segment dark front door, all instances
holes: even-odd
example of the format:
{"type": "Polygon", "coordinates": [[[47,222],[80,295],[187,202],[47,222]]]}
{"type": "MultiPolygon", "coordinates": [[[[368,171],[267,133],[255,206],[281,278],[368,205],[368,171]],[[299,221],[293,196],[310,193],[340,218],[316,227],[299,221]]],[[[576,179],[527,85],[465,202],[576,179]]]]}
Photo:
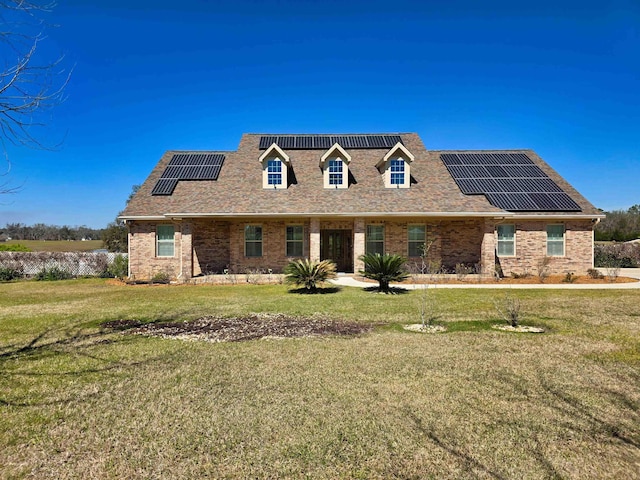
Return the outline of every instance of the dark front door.
{"type": "Polygon", "coordinates": [[[321,230],[321,260],[332,260],[337,266],[337,271],[342,272],[353,272],[353,266],[352,234],[351,230],[321,230]]]}

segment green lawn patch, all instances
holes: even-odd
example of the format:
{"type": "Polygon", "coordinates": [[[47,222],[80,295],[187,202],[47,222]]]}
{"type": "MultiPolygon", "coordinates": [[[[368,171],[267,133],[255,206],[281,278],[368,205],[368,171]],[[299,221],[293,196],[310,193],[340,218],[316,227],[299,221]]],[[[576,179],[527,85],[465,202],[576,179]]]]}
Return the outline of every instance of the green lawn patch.
{"type": "Polygon", "coordinates": [[[490,329],[499,320],[493,305],[499,290],[434,290],[439,320],[449,330],[444,334],[418,335],[401,330],[404,324],[419,323],[420,292],[381,296],[349,287],[324,295],[295,295],[284,285],[186,286],[118,286],[97,278],[54,282],[24,282],[0,284],[0,470],[2,478],[634,478],[640,458],[639,368],[640,293],[633,291],[514,291],[522,303],[522,323],[551,330],[541,335],[511,334],[490,329]],[[179,324],[209,317],[217,320],[205,328],[231,327],[242,334],[251,324],[241,318],[268,318],[268,334],[254,340],[224,342],[190,341],[131,334],[130,330],[146,325],[179,324]],[[360,325],[368,328],[355,335],[307,335],[283,339],[280,328],[298,328],[297,318],[321,318],[328,325],[360,325]]]}

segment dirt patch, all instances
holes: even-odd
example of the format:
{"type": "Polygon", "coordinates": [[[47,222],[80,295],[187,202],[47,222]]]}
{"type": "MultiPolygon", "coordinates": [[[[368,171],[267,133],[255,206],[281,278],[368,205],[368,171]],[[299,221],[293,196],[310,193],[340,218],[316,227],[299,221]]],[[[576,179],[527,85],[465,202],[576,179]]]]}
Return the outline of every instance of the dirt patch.
{"type": "Polygon", "coordinates": [[[371,330],[372,326],[358,323],[330,319],[322,317],[293,317],[281,314],[256,314],[241,317],[223,318],[211,316],[203,317],[193,321],[169,323],[156,323],[140,325],[130,320],[122,320],[105,323],[105,327],[120,330],[125,330],[129,333],[166,338],[215,342],[233,342],[260,339],[275,339],[334,335],[349,336],[365,333],[371,330]]]}
{"type": "Polygon", "coordinates": [[[416,324],[412,324],[402,326],[406,330],[419,333],[440,333],[446,331],[446,327],[439,325],[426,325],[424,326],[420,323],[416,324]]]}
{"type": "Polygon", "coordinates": [[[545,331],[543,328],[539,327],[519,325],[515,327],[509,325],[493,325],[492,328],[504,331],[522,333],[544,333],[545,331]]]}
{"type": "MultiPolygon", "coordinates": [[[[532,275],[527,277],[519,278],[506,277],[498,280],[494,278],[473,278],[458,279],[451,276],[441,276],[436,275],[423,278],[417,278],[411,277],[397,284],[407,284],[493,284],[497,285],[520,284],[594,284],[629,283],[638,282],[638,279],[619,276],[621,277],[611,278],[606,277],[599,279],[595,279],[588,276],[575,276],[568,282],[565,275],[551,275],[542,280],[538,276],[532,275]]],[[[357,280],[369,283],[378,283],[372,280],[357,276],[357,280]]]]}

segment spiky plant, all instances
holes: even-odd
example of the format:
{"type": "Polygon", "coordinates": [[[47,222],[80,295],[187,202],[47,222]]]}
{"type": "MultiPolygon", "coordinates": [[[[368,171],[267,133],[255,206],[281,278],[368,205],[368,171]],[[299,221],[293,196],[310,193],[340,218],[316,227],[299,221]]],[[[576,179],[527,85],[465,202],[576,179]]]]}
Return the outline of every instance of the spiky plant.
{"type": "Polygon", "coordinates": [[[406,259],[400,255],[390,254],[369,253],[361,256],[360,259],[365,264],[365,269],[359,272],[362,276],[378,281],[379,284],[378,291],[386,293],[390,291],[390,282],[398,282],[404,280],[409,277],[409,273],[405,268],[406,259]]]}
{"type": "Polygon", "coordinates": [[[284,269],[285,281],[292,284],[303,285],[310,292],[316,292],[318,284],[336,277],[336,264],[329,260],[324,260],[319,262],[306,259],[299,259],[290,262],[284,269]]]}

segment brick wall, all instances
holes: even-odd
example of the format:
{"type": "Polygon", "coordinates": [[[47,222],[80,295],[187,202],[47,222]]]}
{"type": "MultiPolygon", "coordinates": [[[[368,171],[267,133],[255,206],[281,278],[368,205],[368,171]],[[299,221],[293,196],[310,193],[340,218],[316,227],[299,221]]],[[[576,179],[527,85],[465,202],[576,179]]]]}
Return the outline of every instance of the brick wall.
{"type": "Polygon", "coordinates": [[[292,219],[290,220],[282,220],[230,222],[230,267],[233,271],[242,273],[248,269],[272,269],[274,273],[279,273],[293,258],[286,256],[286,225],[303,225],[303,253],[304,257],[309,257],[309,239],[310,225],[308,220],[300,219],[292,219]],[[244,229],[246,225],[261,225],[263,234],[262,257],[245,257],[244,229]]]}
{"type": "Polygon", "coordinates": [[[166,273],[172,278],[178,278],[180,275],[181,255],[180,242],[181,236],[180,231],[181,227],[181,223],[163,222],[141,222],[138,221],[129,223],[129,265],[131,277],[135,279],[149,279],[158,273],[166,273]],[[156,226],[159,225],[173,225],[175,229],[176,235],[175,250],[174,257],[156,257],[156,226]]]}
{"type": "Polygon", "coordinates": [[[229,266],[230,252],[230,223],[226,221],[199,220],[194,222],[193,245],[193,275],[222,273],[229,266]]]}
{"type": "Polygon", "coordinates": [[[540,260],[547,256],[546,225],[552,223],[563,223],[565,227],[565,255],[561,257],[550,257],[549,269],[551,274],[561,274],[571,272],[580,275],[586,274],[587,270],[593,267],[593,224],[589,221],[547,222],[542,221],[522,222],[514,222],[516,227],[516,251],[514,257],[499,257],[498,262],[503,272],[507,276],[514,272],[519,274],[526,272],[536,275],[538,272],[540,260]]]}
{"type": "MultiPolygon", "coordinates": [[[[492,274],[495,265],[496,225],[492,220],[476,219],[459,219],[425,220],[414,218],[387,220],[382,218],[323,220],[295,219],[260,221],[221,221],[199,220],[192,222],[130,222],[129,230],[131,276],[137,279],[147,279],[159,272],[167,273],[173,278],[186,278],[208,273],[222,273],[226,268],[241,274],[248,269],[270,269],[277,274],[292,259],[286,256],[286,225],[302,225],[304,233],[303,253],[308,259],[312,242],[312,224],[316,223],[321,230],[330,229],[351,230],[353,235],[354,272],[363,268],[358,258],[364,252],[366,224],[383,224],[385,228],[385,252],[408,256],[408,238],[407,225],[412,224],[425,224],[427,229],[427,242],[431,244],[427,259],[428,263],[441,265],[450,270],[454,269],[456,264],[481,265],[485,274],[492,274]],[[175,256],[168,258],[155,256],[157,224],[172,224],[175,228],[175,256]],[[262,225],[263,231],[263,255],[259,257],[245,257],[244,230],[246,224],[262,225]]],[[[546,221],[516,221],[516,256],[502,257],[497,260],[505,275],[527,271],[536,275],[540,259],[546,256],[546,221]]],[[[572,272],[583,275],[593,264],[593,227],[590,221],[566,221],[565,256],[553,257],[549,266],[552,273],[572,272]]],[[[421,258],[409,258],[409,265],[417,266],[421,258]]]]}

